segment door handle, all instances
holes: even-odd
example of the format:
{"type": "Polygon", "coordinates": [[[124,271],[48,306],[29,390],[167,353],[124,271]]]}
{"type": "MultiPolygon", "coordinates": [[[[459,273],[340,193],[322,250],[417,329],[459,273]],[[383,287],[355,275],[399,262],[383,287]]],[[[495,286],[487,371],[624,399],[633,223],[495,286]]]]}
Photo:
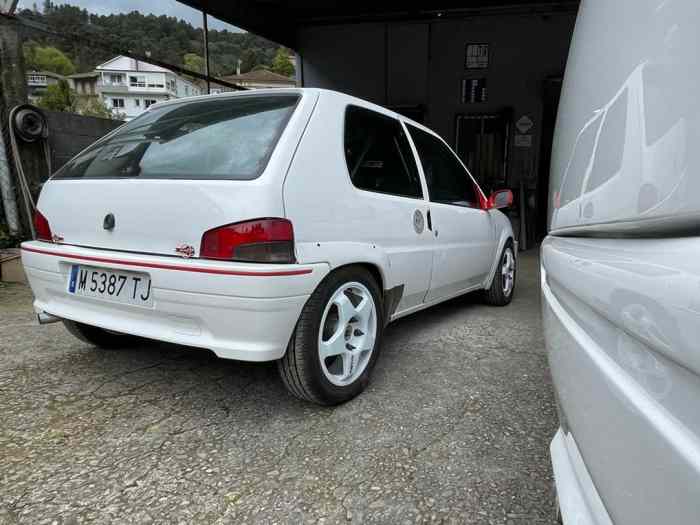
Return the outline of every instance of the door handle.
{"type": "Polygon", "coordinates": [[[427,214],[427,228],[432,231],[432,225],[431,214],[430,210],[428,210],[426,216],[427,214]]]}

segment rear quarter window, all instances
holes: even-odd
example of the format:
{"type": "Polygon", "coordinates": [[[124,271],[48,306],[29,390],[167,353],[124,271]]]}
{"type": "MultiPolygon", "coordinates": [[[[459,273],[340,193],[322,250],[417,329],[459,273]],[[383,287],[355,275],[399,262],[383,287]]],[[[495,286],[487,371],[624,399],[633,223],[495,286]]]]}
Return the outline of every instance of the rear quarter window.
{"type": "Polygon", "coordinates": [[[352,183],[359,189],[413,198],[422,198],[422,191],[415,159],[403,128],[398,120],[367,109],[355,106],[348,106],[345,116],[345,132],[344,144],[346,161],[352,183]]]}
{"type": "Polygon", "coordinates": [[[152,179],[218,179],[249,180],[257,178],[264,171],[269,159],[299,100],[299,95],[291,94],[216,98],[172,104],[152,109],[127,124],[106,139],[98,142],[73,159],[57,172],[53,178],[133,178],[138,177],[152,179]]]}

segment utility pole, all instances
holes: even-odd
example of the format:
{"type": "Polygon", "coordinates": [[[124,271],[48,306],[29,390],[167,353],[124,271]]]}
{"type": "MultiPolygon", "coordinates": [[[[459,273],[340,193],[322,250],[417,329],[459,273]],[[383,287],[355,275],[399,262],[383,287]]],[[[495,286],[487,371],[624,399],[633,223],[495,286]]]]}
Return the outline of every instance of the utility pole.
{"type": "Polygon", "coordinates": [[[211,93],[210,81],[209,76],[209,57],[208,34],[208,23],[206,10],[202,9],[203,21],[203,33],[204,55],[204,62],[205,70],[204,72],[207,77],[206,81],[207,89],[207,94],[211,93]]]}
{"type": "Polygon", "coordinates": [[[8,122],[9,110],[19,104],[26,103],[27,99],[26,79],[21,39],[17,25],[12,23],[6,16],[12,14],[14,10],[14,5],[0,7],[4,8],[0,13],[0,167],[0,190],[2,194],[2,204],[9,232],[15,237],[23,233],[22,221],[28,226],[31,217],[21,217],[17,204],[17,191],[13,182],[14,176],[14,161],[10,147],[8,122]]]}

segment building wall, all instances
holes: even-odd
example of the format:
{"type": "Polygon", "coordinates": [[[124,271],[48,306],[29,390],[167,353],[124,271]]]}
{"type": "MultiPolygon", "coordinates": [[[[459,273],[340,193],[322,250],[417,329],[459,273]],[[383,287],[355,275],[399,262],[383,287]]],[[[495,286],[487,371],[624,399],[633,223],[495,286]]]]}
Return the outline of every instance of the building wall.
{"type": "Polygon", "coordinates": [[[420,23],[397,22],[352,24],[337,26],[310,26],[300,30],[298,52],[302,59],[301,72],[305,86],[340,90],[386,106],[407,106],[420,105],[425,108],[425,123],[454,145],[457,114],[497,112],[507,108],[513,108],[513,123],[526,114],[534,121],[532,148],[515,148],[511,139],[509,185],[516,186],[522,176],[531,179],[536,176],[541,130],[543,83],[546,77],[561,75],[564,69],[575,18],[575,12],[543,16],[514,14],[485,16],[420,23]],[[461,100],[461,85],[463,78],[487,78],[488,98],[487,103],[463,104],[461,100]],[[489,43],[490,60],[488,71],[465,70],[465,53],[467,43],[489,43]]]}

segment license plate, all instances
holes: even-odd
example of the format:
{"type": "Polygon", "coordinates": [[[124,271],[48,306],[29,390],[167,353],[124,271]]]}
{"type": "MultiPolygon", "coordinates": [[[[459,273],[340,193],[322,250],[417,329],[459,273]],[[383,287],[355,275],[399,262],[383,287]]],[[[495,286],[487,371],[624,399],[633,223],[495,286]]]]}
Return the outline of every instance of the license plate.
{"type": "Polygon", "coordinates": [[[68,285],[68,293],[79,296],[92,297],[122,303],[144,306],[152,306],[151,280],[148,274],[122,271],[79,265],[72,265],[68,285]]]}

